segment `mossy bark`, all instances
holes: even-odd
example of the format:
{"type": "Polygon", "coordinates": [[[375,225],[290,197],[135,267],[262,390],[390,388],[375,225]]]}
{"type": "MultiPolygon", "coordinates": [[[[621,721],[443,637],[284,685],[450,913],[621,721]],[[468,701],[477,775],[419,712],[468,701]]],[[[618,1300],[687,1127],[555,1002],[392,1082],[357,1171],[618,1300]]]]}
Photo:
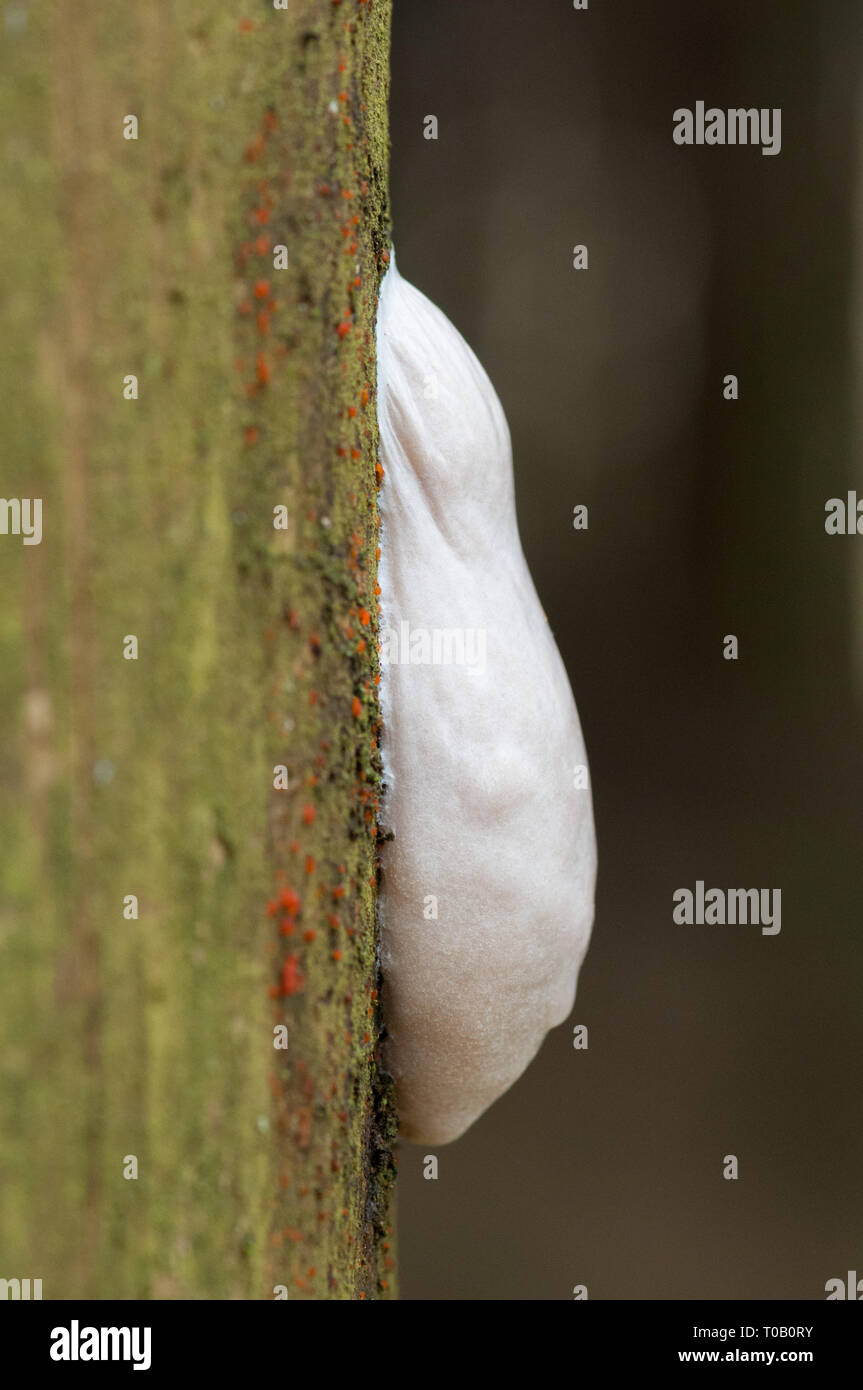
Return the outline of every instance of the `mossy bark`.
{"type": "Polygon", "coordinates": [[[375,920],[377,756],[375,306],[388,243],[386,118],[390,0],[252,0],[241,8],[193,0],[134,0],[122,5],[7,6],[0,89],[7,167],[2,207],[4,496],[43,498],[42,544],[0,534],[0,707],[3,723],[0,1162],[0,1276],[42,1278],[45,1298],[274,1298],[361,1298],[393,1295],[388,1219],[393,1114],[376,1058],[380,1024],[375,920]]]}

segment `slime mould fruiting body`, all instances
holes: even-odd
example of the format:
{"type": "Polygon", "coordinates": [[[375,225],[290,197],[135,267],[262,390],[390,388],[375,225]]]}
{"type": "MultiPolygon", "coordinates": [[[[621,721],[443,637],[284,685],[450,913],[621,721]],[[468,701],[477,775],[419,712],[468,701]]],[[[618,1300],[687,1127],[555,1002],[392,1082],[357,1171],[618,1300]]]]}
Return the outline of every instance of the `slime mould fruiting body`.
{"type": "Polygon", "coordinates": [[[394,256],[381,287],[377,324],[378,403],[383,479],[381,490],[381,693],[385,795],[381,914],[385,1063],[395,1079],[402,1138],[432,1145],[454,1140],[525,1071],[549,1029],[569,1014],[593,919],[596,845],[584,742],[569,681],[522,553],[516,520],[510,437],[502,407],[480,362],[443,313],[397,273],[394,256]]]}

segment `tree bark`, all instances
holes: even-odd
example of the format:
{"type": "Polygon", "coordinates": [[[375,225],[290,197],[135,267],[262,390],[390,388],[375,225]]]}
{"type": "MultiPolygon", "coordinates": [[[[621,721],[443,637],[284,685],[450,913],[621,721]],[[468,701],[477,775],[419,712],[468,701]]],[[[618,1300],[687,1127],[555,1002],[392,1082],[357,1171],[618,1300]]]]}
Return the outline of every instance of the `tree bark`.
{"type": "Polygon", "coordinates": [[[291,0],[286,12],[260,0],[226,8],[199,0],[140,0],[118,6],[7,6],[0,99],[8,165],[2,229],[4,496],[43,499],[42,544],[0,535],[3,903],[0,918],[0,1006],[4,1079],[0,1095],[2,1276],[43,1278],[44,1298],[376,1298],[394,1294],[389,1220],[394,1114],[377,1058],[380,1025],[375,914],[379,714],[377,700],[375,309],[388,246],[387,115],[390,0],[291,0]]]}

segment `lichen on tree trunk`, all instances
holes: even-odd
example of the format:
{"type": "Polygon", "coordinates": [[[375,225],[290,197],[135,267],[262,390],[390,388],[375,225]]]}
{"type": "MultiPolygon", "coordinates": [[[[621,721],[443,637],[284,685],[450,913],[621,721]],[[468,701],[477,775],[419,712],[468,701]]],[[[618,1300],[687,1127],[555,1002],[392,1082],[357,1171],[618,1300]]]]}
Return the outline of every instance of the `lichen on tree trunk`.
{"type": "Polygon", "coordinates": [[[43,498],[43,543],[0,535],[0,708],[2,712],[0,1019],[4,1073],[0,1095],[0,1277],[42,1277],[45,1298],[274,1298],[386,1298],[394,1293],[388,1221],[394,1115],[376,1058],[380,1027],[375,912],[379,713],[377,703],[375,308],[388,242],[386,118],[390,0],[291,0],[287,11],[257,0],[240,9],[193,0],[143,0],[121,5],[34,6],[7,28],[0,63],[7,167],[0,242],[6,332],[2,344],[5,496],[43,498]],[[126,116],[138,117],[138,139],[123,138],[126,116]]]}

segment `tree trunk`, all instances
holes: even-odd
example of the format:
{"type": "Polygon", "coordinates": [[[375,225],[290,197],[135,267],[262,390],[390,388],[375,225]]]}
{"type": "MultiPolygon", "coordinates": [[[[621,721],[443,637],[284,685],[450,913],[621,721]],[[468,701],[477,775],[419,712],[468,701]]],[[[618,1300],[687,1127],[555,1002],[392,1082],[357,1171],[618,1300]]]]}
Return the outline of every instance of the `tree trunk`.
{"type": "Polygon", "coordinates": [[[6,6],[0,103],[8,168],[2,213],[4,496],[43,499],[42,544],[0,534],[3,896],[0,923],[2,1277],[42,1278],[44,1298],[360,1298],[393,1296],[388,1218],[394,1115],[376,1059],[380,1024],[375,916],[378,759],[376,548],[377,544],[374,316],[388,238],[386,118],[390,0],[251,0],[239,10],[197,0],[32,5],[6,6]]]}

